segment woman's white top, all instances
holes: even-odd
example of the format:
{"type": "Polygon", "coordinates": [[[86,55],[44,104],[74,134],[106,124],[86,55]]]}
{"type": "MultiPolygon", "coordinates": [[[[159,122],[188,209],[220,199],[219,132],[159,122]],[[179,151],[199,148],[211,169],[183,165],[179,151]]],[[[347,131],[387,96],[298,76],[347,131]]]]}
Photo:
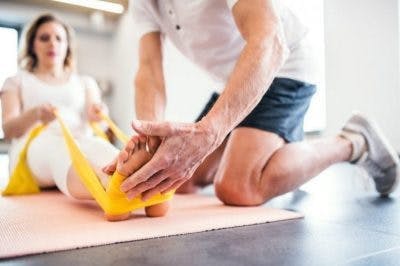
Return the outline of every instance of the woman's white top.
{"type": "MultiPolygon", "coordinates": [[[[71,74],[70,78],[64,84],[58,85],[51,85],[41,80],[33,74],[27,71],[21,70],[14,76],[6,79],[1,91],[17,90],[20,95],[21,103],[21,112],[25,111],[43,104],[48,103],[57,108],[60,115],[71,130],[72,134],[76,137],[85,136],[92,134],[87,122],[86,115],[86,89],[98,90],[97,84],[93,78],[85,76],[83,77],[76,74],[71,74]]],[[[10,161],[18,155],[23,145],[30,130],[28,130],[23,136],[17,139],[13,139],[9,151],[10,161]]],[[[46,133],[60,135],[62,134],[58,121],[54,120],[47,126],[46,133]]]]}

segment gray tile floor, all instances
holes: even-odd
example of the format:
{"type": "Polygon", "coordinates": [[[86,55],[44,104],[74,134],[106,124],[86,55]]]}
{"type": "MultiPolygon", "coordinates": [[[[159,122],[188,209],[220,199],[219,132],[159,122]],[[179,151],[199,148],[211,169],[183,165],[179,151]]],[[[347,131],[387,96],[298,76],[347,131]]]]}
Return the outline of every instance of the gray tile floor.
{"type": "MultiPolygon", "coordinates": [[[[398,189],[390,198],[379,198],[360,171],[347,164],[341,164],[332,167],[297,191],[281,196],[266,205],[302,212],[306,215],[304,219],[249,226],[192,234],[138,241],[30,256],[0,261],[0,265],[326,265],[400,265],[400,194],[398,189]]],[[[212,187],[202,192],[206,194],[212,193],[212,187]]]]}

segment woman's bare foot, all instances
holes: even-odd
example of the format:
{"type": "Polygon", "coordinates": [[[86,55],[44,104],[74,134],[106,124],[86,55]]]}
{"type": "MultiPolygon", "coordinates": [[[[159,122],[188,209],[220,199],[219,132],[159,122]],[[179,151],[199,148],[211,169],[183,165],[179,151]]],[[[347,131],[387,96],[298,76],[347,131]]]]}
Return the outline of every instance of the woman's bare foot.
{"type": "Polygon", "coordinates": [[[107,221],[113,222],[126,220],[130,218],[131,213],[122,213],[124,214],[116,215],[106,214],[104,215],[107,221]]]}
{"type": "MultiPolygon", "coordinates": [[[[118,157],[117,168],[116,170],[122,175],[126,177],[130,175],[138,170],[151,159],[154,153],[157,149],[161,141],[157,138],[152,138],[151,141],[147,141],[146,137],[141,136],[132,138],[121,152],[118,157]],[[148,147],[146,143],[150,143],[148,147]]],[[[146,207],[145,210],[147,216],[152,217],[157,217],[164,216],[167,212],[169,208],[169,203],[167,202],[156,204],[156,205],[146,207]]],[[[114,215],[106,215],[107,220],[112,221],[123,220],[128,219],[130,214],[129,213],[116,216],[114,215]]]]}
{"type": "Polygon", "coordinates": [[[162,203],[146,207],[145,206],[145,210],[146,216],[151,217],[160,217],[165,216],[169,209],[170,204],[169,203],[168,201],[162,203]]]}

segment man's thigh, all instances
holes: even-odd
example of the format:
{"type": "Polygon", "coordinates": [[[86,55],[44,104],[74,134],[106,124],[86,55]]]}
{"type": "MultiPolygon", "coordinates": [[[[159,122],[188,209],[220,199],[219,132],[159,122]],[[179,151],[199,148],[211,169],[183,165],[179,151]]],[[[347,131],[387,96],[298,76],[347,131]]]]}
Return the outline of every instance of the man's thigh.
{"type": "Polygon", "coordinates": [[[215,176],[215,182],[217,186],[222,184],[230,187],[234,190],[250,189],[258,184],[262,172],[274,152],[285,145],[284,139],[274,133],[254,128],[242,127],[235,129],[231,134],[225,148],[215,176]]]}
{"type": "Polygon", "coordinates": [[[255,179],[254,173],[260,174],[271,155],[278,149],[284,145],[285,141],[275,133],[270,132],[254,128],[245,127],[241,127],[233,130],[232,132],[221,145],[221,146],[208,156],[202,164],[200,165],[187,185],[192,185],[202,187],[212,183],[213,181],[220,182],[226,179],[240,183],[253,181],[250,178],[255,179]]]}

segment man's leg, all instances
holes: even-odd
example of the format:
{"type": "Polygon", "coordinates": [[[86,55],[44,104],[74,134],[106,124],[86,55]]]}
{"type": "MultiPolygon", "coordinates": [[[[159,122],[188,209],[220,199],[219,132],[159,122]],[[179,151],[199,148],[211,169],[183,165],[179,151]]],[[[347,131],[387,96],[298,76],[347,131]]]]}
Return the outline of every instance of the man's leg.
{"type": "Polygon", "coordinates": [[[339,136],[311,141],[306,141],[288,144],[276,134],[252,128],[242,128],[234,129],[228,142],[215,178],[215,188],[217,196],[226,204],[248,206],[261,204],[276,196],[286,193],[298,187],[334,163],[349,160],[352,152],[352,143],[348,140],[339,136]]]}
{"type": "MultiPolygon", "coordinates": [[[[216,193],[226,204],[243,205],[256,205],[296,188],[332,164],[343,161],[351,161],[358,164],[364,168],[374,180],[377,192],[385,196],[393,191],[400,178],[399,161],[396,154],[376,125],[361,115],[353,115],[347,122],[340,135],[307,142],[295,142],[288,145],[283,139],[294,141],[302,138],[303,119],[311,98],[315,91],[315,86],[294,80],[282,78],[276,78],[257,106],[231,134],[225,144],[207,158],[195,173],[191,180],[183,186],[181,192],[194,192],[196,187],[208,184],[215,178],[216,193]]],[[[211,106],[218,96],[214,95],[201,115],[204,115],[211,106]]]]}
{"type": "MultiPolygon", "coordinates": [[[[275,151],[283,146],[285,142],[283,138],[290,141],[294,141],[302,138],[303,121],[304,115],[307,109],[312,96],[316,89],[314,85],[290,79],[282,78],[275,78],[267,92],[253,110],[238,126],[240,128],[256,128],[263,132],[270,132],[265,143],[261,140],[256,140],[253,146],[258,146],[259,142],[264,143],[261,153],[257,152],[263,160],[262,165],[257,167],[264,167],[266,163],[275,151]],[[281,137],[278,137],[278,132],[281,137]]],[[[179,192],[194,192],[197,188],[211,183],[220,165],[222,154],[225,153],[225,143],[207,158],[194,174],[192,178],[179,189],[179,192]]],[[[218,94],[213,94],[206,106],[196,121],[199,121],[212,107],[218,97],[218,94]]],[[[249,159],[244,157],[249,156],[253,158],[249,153],[253,153],[251,148],[247,152],[241,152],[239,147],[240,154],[237,156],[246,161],[249,159]]],[[[246,139],[245,142],[253,142],[253,139],[246,139]]],[[[237,150],[237,148],[229,148],[232,150],[237,150]]],[[[237,146],[231,144],[229,146],[237,146]]]]}

